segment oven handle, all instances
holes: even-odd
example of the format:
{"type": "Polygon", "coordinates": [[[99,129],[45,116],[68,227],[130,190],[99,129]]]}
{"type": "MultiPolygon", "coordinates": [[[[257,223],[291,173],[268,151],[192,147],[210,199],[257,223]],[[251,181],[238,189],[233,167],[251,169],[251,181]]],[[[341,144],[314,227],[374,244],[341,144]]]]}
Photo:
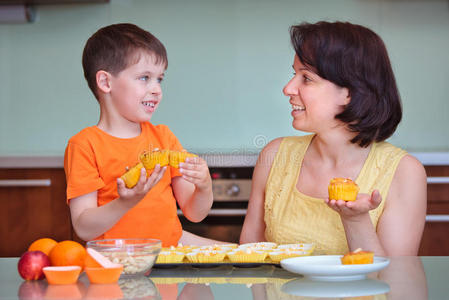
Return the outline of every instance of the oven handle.
{"type": "Polygon", "coordinates": [[[427,177],[427,183],[430,184],[448,184],[449,182],[449,176],[443,176],[441,177],[427,177]]]}
{"type": "Polygon", "coordinates": [[[429,222],[449,222],[449,215],[427,215],[426,217],[426,221],[429,222]]]}
{"type": "Polygon", "coordinates": [[[1,179],[0,182],[0,187],[46,187],[51,186],[51,179],[1,179]]]}
{"type": "MultiPolygon", "coordinates": [[[[225,217],[234,216],[245,216],[247,211],[246,209],[211,209],[208,215],[209,216],[225,217]]],[[[181,210],[179,208],[177,211],[178,216],[181,215],[183,215],[181,210]]]]}

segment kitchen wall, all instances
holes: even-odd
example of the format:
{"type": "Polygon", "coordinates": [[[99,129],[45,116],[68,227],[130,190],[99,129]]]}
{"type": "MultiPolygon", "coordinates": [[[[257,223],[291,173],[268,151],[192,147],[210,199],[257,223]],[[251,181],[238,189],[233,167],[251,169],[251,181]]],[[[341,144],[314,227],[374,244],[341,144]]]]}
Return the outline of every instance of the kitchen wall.
{"type": "Polygon", "coordinates": [[[292,74],[293,51],[289,42],[288,29],[290,25],[304,21],[339,20],[355,22],[369,27],[381,35],[387,45],[396,75],[404,106],[404,118],[396,133],[390,141],[411,151],[449,151],[448,115],[449,111],[449,2],[445,0],[311,0],[189,0],[152,1],[143,0],[125,1],[111,0],[109,4],[57,5],[37,5],[37,21],[27,24],[0,24],[0,156],[62,155],[68,138],[83,128],[95,124],[98,119],[98,105],[88,89],[82,74],[81,57],[83,46],[88,37],[102,26],[119,22],[131,22],[151,31],[167,46],[169,65],[163,85],[164,98],[152,121],[167,124],[189,150],[199,152],[255,153],[269,140],[279,136],[301,134],[291,128],[290,105],[281,90],[292,74]]]}

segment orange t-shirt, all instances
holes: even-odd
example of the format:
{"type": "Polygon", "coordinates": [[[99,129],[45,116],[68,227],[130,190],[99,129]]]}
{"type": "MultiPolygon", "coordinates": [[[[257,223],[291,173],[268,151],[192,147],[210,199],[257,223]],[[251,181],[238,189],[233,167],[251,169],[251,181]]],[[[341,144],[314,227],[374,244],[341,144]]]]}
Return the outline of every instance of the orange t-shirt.
{"type": "MultiPolygon", "coordinates": [[[[138,162],[138,158],[142,151],[155,148],[181,151],[182,147],[179,141],[166,125],[153,126],[150,122],[143,122],[141,126],[141,134],[134,138],[124,139],[111,136],[95,126],[85,128],[69,140],[65,153],[64,162],[67,184],[67,202],[76,197],[97,191],[97,205],[101,206],[119,197],[116,180],[124,173],[127,166],[133,166],[138,162]]],[[[177,168],[168,167],[163,177],[136,206],[131,209],[110,229],[98,238],[154,238],[162,240],[164,246],[177,245],[182,233],[182,228],[177,213],[176,201],[171,186],[171,179],[176,176],[181,176],[177,168]]]]}

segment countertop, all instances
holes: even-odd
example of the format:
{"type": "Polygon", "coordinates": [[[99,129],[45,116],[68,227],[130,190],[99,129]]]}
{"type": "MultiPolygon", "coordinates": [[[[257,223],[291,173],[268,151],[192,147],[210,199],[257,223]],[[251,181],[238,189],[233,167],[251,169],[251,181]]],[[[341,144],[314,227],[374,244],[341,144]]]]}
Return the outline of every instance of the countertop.
{"type": "MultiPolygon", "coordinates": [[[[0,168],[63,168],[63,156],[0,156],[0,168]]],[[[232,154],[226,153],[218,153],[199,153],[199,155],[205,159],[209,167],[251,167],[255,165],[258,157],[258,153],[236,153],[232,154]]],[[[449,152],[411,152],[410,154],[416,157],[424,165],[430,166],[433,165],[449,165],[449,152]]]]}
{"type": "Polygon", "coordinates": [[[46,280],[36,281],[23,281],[17,271],[17,258],[0,258],[0,299],[63,299],[117,299],[121,298],[146,299],[255,299],[259,300],[282,299],[312,299],[316,297],[335,297],[339,299],[347,297],[363,297],[363,299],[405,299],[409,300],[446,299],[449,294],[449,286],[447,282],[447,270],[449,270],[449,257],[410,257],[392,257],[389,266],[377,273],[370,273],[367,279],[342,282],[332,282],[314,281],[274,266],[263,266],[252,268],[237,268],[230,266],[210,268],[194,268],[185,266],[168,269],[153,269],[149,276],[120,278],[118,283],[105,285],[90,284],[85,274],[81,275],[77,283],[72,285],[48,285],[46,280]]]}

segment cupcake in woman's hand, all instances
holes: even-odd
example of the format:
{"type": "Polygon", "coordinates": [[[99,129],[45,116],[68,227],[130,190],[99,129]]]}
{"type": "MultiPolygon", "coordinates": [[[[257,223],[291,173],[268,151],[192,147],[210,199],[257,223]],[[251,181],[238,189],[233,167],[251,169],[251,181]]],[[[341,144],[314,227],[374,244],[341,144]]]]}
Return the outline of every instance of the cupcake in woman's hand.
{"type": "Polygon", "coordinates": [[[359,191],[359,187],[355,182],[348,178],[333,178],[330,182],[328,187],[329,199],[334,200],[355,201],[359,191]]]}

